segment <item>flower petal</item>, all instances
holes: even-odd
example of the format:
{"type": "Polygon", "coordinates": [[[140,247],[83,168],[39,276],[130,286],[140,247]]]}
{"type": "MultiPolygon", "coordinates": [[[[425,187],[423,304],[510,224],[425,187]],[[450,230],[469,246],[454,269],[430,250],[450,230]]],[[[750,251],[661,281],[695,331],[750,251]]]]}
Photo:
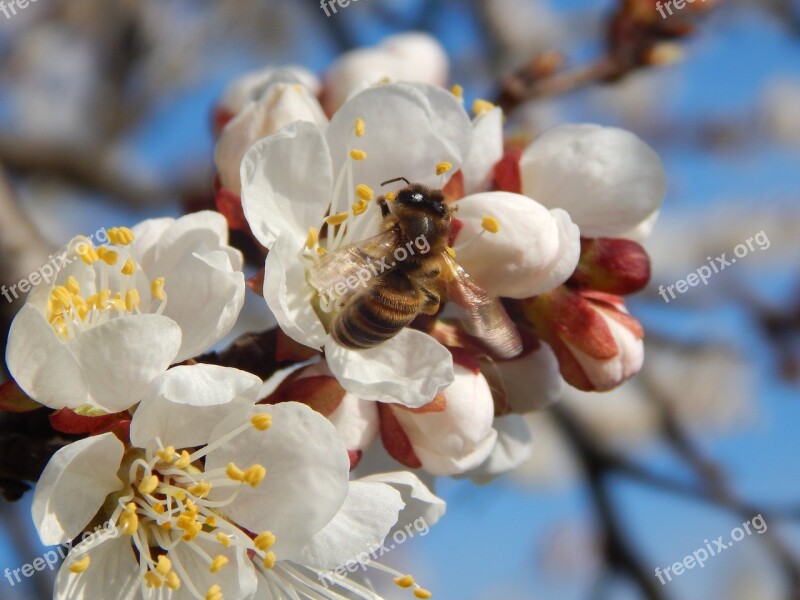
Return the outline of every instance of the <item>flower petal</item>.
{"type": "Polygon", "coordinates": [[[121,489],[123,484],[117,476],[124,452],[124,445],[111,432],[87,438],[68,444],[55,453],[45,468],[35,489],[32,505],[33,520],[42,541],[45,545],[56,545],[75,538],[91,520],[102,506],[108,494],[121,489]]]}
{"type": "Polygon", "coordinates": [[[503,111],[498,107],[479,115],[473,120],[473,139],[470,151],[461,169],[464,177],[464,189],[466,194],[472,194],[487,189],[493,177],[495,165],[502,159],[504,151],[503,142],[503,111]]]}
{"type": "Polygon", "coordinates": [[[497,362],[495,366],[501,374],[507,398],[514,412],[520,414],[544,408],[559,400],[564,394],[566,384],[559,371],[559,363],[550,346],[542,342],[539,348],[532,352],[523,355],[513,360],[497,362]]]}
{"type": "MultiPolygon", "coordinates": [[[[202,594],[214,585],[219,585],[224,598],[233,599],[243,599],[255,592],[258,584],[254,565],[248,557],[245,549],[232,546],[227,548],[214,541],[196,539],[190,544],[180,543],[167,554],[173,565],[179,564],[188,575],[193,586],[202,594]],[[201,550],[210,557],[225,556],[229,562],[222,569],[215,573],[210,572],[208,560],[196,550],[201,550]]],[[[196,600],[196,596],[192,594],[186,582],[182,581],[181,586],[176,592],[162,586],[154,600],[196,600]]]]}
{"type": "Polygon", "coordinates": [[[369,553],[379,547],[397,521],[398,515],[404,504],[398,491],[389,485],[376,482],[361,482],[355,481],[350,483],[347,496],[341,509],[325,527],[314,536],[298,555],[285,558],[316,569],[333,569],[350,561],[366,557],[364,561],[368,560],[369,553]]]}
{"type": "Polygon", "coordinates": [[[616,128],[583,124],[560,126],[545,132],[527,147],[520,160],[523,192],[549,208],[564,208],[587,237],[615,237],[635,228],[658,210],[664,197],[666,187],[664,170],[659,157],[647,144],[630,132],[616,128]]]}
{"type": "Polygon", "coordinates": [[[55,585],[54,600],[95,600],[109,598],[117,600],[137,600],[142,597],[139,576],[139,566],[134,553],[130,536],[109,536],[99,535],[88,539],[77,546],[71,551],[59,570],[55,585]],[[79,574],[74,574],[69,569],[72,563],[88,555],[90,559],[89,569],[79,574]]]}
{"type": "Polygon", "coordinates": [[[213,365],[198,364],[189,366],[176,366],[153,381],[135,413],[131,423],[130,432],[131,444],[144,449],[150,441],[158,437],[165,446],[171,445],[177,448],[201,446],[208,442],[212,431],[219,422],[234,410],[255,404],[262,382],[259,377],[237,369],[213,365]]]}
{"type": "Polygon", "coordinates": [[[268,255],[265,263],[264,296],[269,307],[284,333],[299,343],[317,349],[321,347],[327,339],[327,335],[312,306],[312,297],[316,293],[307,282],[304,264],[299,255],[300,247],[288,233],[282,233],[268,255]]]}
{"type": "Polygon", "coordinates": [[[83,332],[67,342],[67,346],[80,364],[89,386],[92,404],[110,412],[117,412],[127,409],[140,400],[147,386],[155,377],[164,372],[173,361],[181,342],[181,330],[175,322],[164,316],[152,314],[140,314],[114,319],[83,332]]]}
{"type": "MultiPolygon", "coordinates": [[[[271,530],[277,538],[274,550],[278,558],[299,552],[339,511],[347,495],[349,471],[348,455],[334,427],[323,417],[304,405],[292,402],[271,406],[264,405],[240,410],[230,415],[213,430],[210,443],[248,421],[254,414],[267,413],[272,415],[273,425],[268,431],[258,431],[251,427],[207,454],[206,470],[225,468],[231,461],[244,469],[254,464],[262,464],[267,470],[266,479],[257,487],[242,486],[233,502],[224,509],[226,515],[252,532],[271,530]]],[[[212,489],[212,499],[224,499],[230,496],[230,488],[212,489]]]]}
{"type": "Polygon", "coordinates": [[[522,415],[511,414],[506,416],[498,417],[494,420],[494,427],[498,433],[497,441],[491,453],[485,462],[467,474],[475,482],[481,484],[489,483],[497,477],[511,471],[529,460],[533,451],[533,443],[530,429],[522,415]]]}
{"type": "Polygon", "coordinates": [[[89,399],[89,389],[78,362],[61,339],[56,334],[43,315],[33,306],[26,304],[19,311],[11,325],[6,350],[6,362],[10,373],[20,387],[31,397],[41,403],[55,409],[67,407],[76,408],[86,403],[89,399]]]}
{"type": "Polygon", "coordinates": [[[320,227],[329,206],[333,183],[333,170],[329,151],[325,139],[317,126],[307,122],[298,121],[255,143],[246,154],[241,164],[242,204],[247,219],[256,238],[270,250],[282,233],[290,235],[299,251],[306,238],[309,227],[320,227]]]}
{"type": "Polygon", "coordinates": [[[454,245],[458,261],[471,276],[492,295],[513,298],[526,298],[551,290],[567,280],[575,270],[580,256],[580,231],[563,209],[549,210],[527,197],[507,192],[487,192],[468,196],[458,202],[458,218],[463,224],[454,245]],[[493,217],[501,226],[497,233],[481,233],[485,216],[493,217]]]}
{"type": "Polygon", "coordinates": [[[359,481],[370,482],[381,482],[392,486],[399,491],[405,504],[394,529],[401,529],[411,524],[416,528],[423,523],[428,527],[433,526],[444,514],[446,510],[446,502],[434,494],[417,475],[408,471],[397,471],[393,472],[373,474],[359,479],[359,481]]]}
{"type": "Polygon", "coordinates": [[[329,367],[340,383],[347,391],[363,399],[402,404],[412,408],[417,408],[431,401],[435,395],[451,384],[454,378],[452,356],[449,351],[427,334],[406,328],[392,338],[373,348],[357,351],[344,348],[330,340],[325,346],[325,352],[329,367]]]}

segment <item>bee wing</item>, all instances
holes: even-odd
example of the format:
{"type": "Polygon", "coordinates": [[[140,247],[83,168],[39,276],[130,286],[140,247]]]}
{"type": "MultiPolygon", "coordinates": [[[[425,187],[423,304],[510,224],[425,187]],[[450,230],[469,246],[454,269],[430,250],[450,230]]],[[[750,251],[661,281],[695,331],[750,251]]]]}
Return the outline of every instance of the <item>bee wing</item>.
{"type": "Polygon", "coordinates": [[[309,284],[321,293],[327,292],[332,296],[338,284],[341,290],[343,285],[347,292],[338,296],[348,296],[358,290],[358,285],[354,286],[347,283],[348,279],[356,278],[365,285],[367,280],[384,271],[393,265],[384,261],[396,244],[396,233],[392,230],[388,230],[377,235],[362,241],[344,246],[322,256],[313,263],[309,270],[309,284]],[[367,279],[363,279],[364,273],[368,273],[367,279]]]}
{"type": "Polygon", "coordinates": [[[498,358],[512,358],[522,353],[522,339],[499,299],[491,298],[487,292],[477,284],[461,266],[447,254],[443,252],[443,277],[446,283],[447,297],[459,307],[459,318],[469,334],[480,339],[498,358]]]}

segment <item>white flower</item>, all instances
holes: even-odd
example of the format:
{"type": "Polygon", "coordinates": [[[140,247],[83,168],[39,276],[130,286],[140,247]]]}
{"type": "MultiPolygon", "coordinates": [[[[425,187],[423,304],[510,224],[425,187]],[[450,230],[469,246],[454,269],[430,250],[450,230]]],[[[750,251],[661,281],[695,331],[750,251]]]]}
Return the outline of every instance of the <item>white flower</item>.
{"type": "Polygon", "coordinates": [[[449,63],[446,53],[439,43],[429,35],[421,33],[405,33],[386,38],[381,44],[373,48],[361,48],[344,53],[328,69],[324,78],[323,103],[329,114],[333,114],[352,94],[381,81],[424,83],[443,87],[448,81],[449,63]]]}
{"type": "Polygon", "coordinates": [[[619,237],[630,234],[631,239],[640,240],[648,234],[665,194],[665,175],[659,157],[649,146],[632,133],[616,128],[583,124],[559,126],[540,135],[525,150],[520,160],[522,192],[549,208],[561,208],[567,211],[585,237],[619,237]],[[648,226],[639,227],[649,219],[648,226]]]}
{"type": "Polygon", "coordinates": [[[308,121],[322,128],[327,125],[327,119],[314,95],[303,84],[275,83],[264,90],[260,97],[244,106],[233,119],[229,121],[220,134],[215,151],[215,160],[222,185],[235,194],[239,194],[241,188],[239,175],[242,158],[255,141],[275,132],[296,120],[308,121]]]}
{"type": "Polygon", "coordinates": [[[259,99],[268,88],[276,83],[297,84],[303,85],[315,96],[320,92],[321,84],[315,75],[303,67],[291,65],[276,68],[272,67],[242,75],[227,86],[217,106],[218,110],[224,111],[231,116],[235,116],[251,102],[259,99]]]}
{"type": "Polygon", "coordinates": [[[580,234],[578,228],[570,219],[570,215],[560,209],[548,210],[529,197],[508,192],[484,192],[465,197],[459,201],[457,217],[464,225],[455,238],[454,247],[459,264],[491,295],[512,298],[528,298],[555,288],[572,276],[580,256],[580,234]],[[499,225],[499,233],[495,235],[483,235],[487,215],[499,225]]]}
{"type": "Polygon", "coordinates": [[[54,455],[36,487],[32,512],[43,543],[60,544],[76,536],[94,517],[110,519],[106,534],[92,537],[72,549],[57,577],[55,600],[94,600],[101,598],[196,600],[249,598],[264,586],[271,594],[257,597],[313,597],[319,570],[332,568],[382,543],[404,505],[403,496],[423,498],[412,507],[420,515],[435,509],[435,503],[425,496],[418,481],[388,473],[386,484],[378,480],[350,483],[347,453],[331,423],[304,405],[290,402],[271,407],[254,405],[263,382],[253,375],[224,367],[198,365],[175,367],[154,382],[132,420],[130,450],[112,434],[91,437],[66,446],[54,455]],[[313,573],[314,577],[298,574],[298,569],[313,573]]]}
{"type": "Polygon", "coordinates": [[[489,385],[481,373],[456,364],[454,382],[432,402],[424,407],[414,410],[388,404],[381,405],[382,419],[382,438],[387,451],[406,466],[421,467],[432,475],[451,475],[465,472],[478,466],[488,458],[495,446],[498,432],[493,428],[494,404],[489,385]]]}
{"type": "Polygon", "coordinates": [[[440,187],[442,178],[436,173],[437,165],[447,162],[457,169],[470,149],[472,130],[464,109],[454,95],[435,87],[407,84],[392,84],[373,87],[355,96],[334,115],[325,135],[311,123],[297,122],[256,143],[242,162],[243,208],[256,238],[270,250],[266,263],[264,288],[266,300],[283,330],[296,341],[315,348],[325,346],[329,368],[347,391],[363,399],[399,402],[415,407],[427,403],[452,380],[452,358],[445,348],[425,334],[408,328],[373,349],[354,351],[338,346],[330,338],[314,307],[318,293],[307,283],[307,270],[316,256],[315,249],[331,252],[344,245],[377,235],[382,217],[376,204],[356,197],[359,190],[372,194],[383,181],[401,176],[415,182],[440,187]],[[328,238],[317,240],[317,233],[328,222],[328,238]]]}
{"type": "Polygon", "coordinates": [[[240,253],[227,246],[227,231],[224,218],[208,211],[177,219],[148,220],[133,229],[115,228],[102,232],[108,243],[94,247],[88,238],[75,237],[60,254],[63,263],[50,281],[36,286],[12,324],[6,354],[7,365],[18,383],[33,399],[53,408],[89,406],[111,412],[123,411],[137,402],[150,381],[172,365],[207,349],[231,329],[243,302],[244,288],[240,253]]]}

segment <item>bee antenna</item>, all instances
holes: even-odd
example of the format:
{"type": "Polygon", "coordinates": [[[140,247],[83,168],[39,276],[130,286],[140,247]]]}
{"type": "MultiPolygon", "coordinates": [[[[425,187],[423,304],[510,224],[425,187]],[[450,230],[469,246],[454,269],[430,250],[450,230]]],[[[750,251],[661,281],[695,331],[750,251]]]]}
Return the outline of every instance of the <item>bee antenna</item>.
{"type": "Polygon", "coordinates": [[[391,179],[381,183],[381,187],[385,186],[385,185],[399,181],[404,181],[407,185],[411,185],[411,183],[404,177],[396,177],[398,178],[391,179]]]}

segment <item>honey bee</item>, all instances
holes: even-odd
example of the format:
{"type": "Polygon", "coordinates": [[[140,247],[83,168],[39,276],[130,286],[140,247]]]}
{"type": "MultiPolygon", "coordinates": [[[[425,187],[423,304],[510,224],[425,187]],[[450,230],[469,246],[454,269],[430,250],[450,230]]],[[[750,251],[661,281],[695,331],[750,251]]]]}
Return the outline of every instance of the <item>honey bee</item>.
{"type": "Polygon", "coordinates": [[[458,308],[457,313],[469,334],[481,340],[496,357],[512,358],[523,350],[520,336],[498,299],[491,298],[454,259],[448,244],[453,209],[447,206],[442,190],[410,182],[402,177],[384,182],[382,186],[401,180],[407,185],[388,197],[382,195],[377,201],[382,217],[381,233],[360,242],[347,245],[321,257],[310,267],[309,282],[322,296],[335,297],[338,308],[330,324],[330,334],[338,344],[351,349],[367,349],[386,341],[408,326],[419,314],[436,315],[443,300],[451,300],[458,308]]]}

